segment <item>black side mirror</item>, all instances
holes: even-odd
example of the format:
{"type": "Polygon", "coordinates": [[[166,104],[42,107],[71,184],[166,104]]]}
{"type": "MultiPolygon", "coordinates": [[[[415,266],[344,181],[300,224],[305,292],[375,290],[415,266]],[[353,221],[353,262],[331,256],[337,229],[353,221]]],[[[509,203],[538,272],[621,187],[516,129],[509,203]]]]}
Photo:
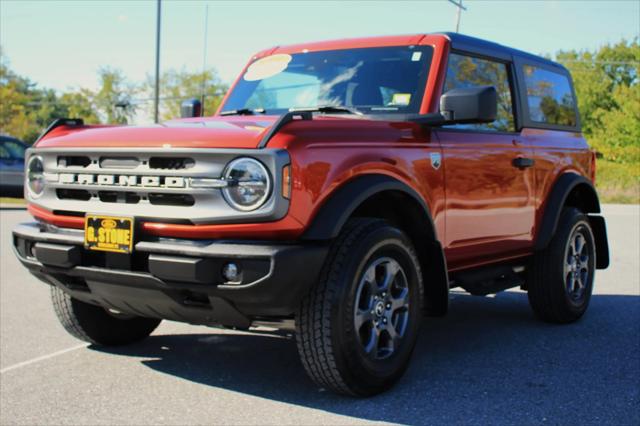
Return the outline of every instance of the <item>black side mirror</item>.
{"type": "Polygon", "coordinates": [[[202,105],[200,100],[196,99],[189,99],[191,100],[186,100],[182,102],[181,107],[181,118],[187,118],[200,117],[202,114],[202,105]]]}
{"type": "Polygon", "coordinates": [[[461,124],[470,123],[486,123],[494,121],[497,115],[497,93],[495,87],[491,86],[476,87],[456,89],[451,90],[442,95],[440,102],[440,111],[448,123],[457,123],[461,124]]]}
{"type": "Polygon", "coordinates": [[[481,123],[485,123],[495,121],[497,114],[497,93],[495,87],[491,86],[479,86],[477,87],[454,89],[449,91],[442,95],[440,99],[440,112],[414,116],[408,119],[410,121],[429,126],[440,126],[450,124],[481,123]]]}

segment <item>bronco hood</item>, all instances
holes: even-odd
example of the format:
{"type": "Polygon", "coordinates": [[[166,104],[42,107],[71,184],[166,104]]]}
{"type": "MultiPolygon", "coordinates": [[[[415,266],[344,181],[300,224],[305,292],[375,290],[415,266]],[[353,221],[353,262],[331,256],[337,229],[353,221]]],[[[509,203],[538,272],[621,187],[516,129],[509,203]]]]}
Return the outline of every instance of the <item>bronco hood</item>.
{"type": "Polygon", "coordinates": [[[169,121],[161,124],[148,126],[94,126],[60,127],[53,130],[35,145],[39,148],[92,147],[167,148],[171,147],[182,148],[256,148],[260,142],[263,136],[279,117],[277,116],[244,116],[222,117],[218,116],[169,121]]]}

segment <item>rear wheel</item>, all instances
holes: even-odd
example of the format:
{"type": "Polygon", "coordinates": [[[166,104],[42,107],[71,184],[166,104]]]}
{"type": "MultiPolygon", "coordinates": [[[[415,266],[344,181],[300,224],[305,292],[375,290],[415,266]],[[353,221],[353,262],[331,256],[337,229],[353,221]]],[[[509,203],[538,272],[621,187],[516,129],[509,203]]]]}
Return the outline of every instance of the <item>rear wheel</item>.
{"type": "Polygon", "coordinates": [[[76,300],[57,287],[51,286],[51,294],[54,310],[58,319],[67,332],[76,338],[95,345],[110,346],[124,345],[136,342],[148,337],[162,320],[131,316],[118,316],[108,313],[104,308],[76,300]]]}
{"type": "Polygon", "coordinates": [[[528,295],[530,304],[537,316],[546,322],[563,323],[572,322],[580,318],[585,312],[588,306],[592,292],[595,269],[595,247],[593,234],[587,215],[574,208],[566,208],[561,215],[556,233],[547,248],[534,256],[533,262],[528,279],[528,295]]]}
{"type": "Polygon", "coordinates": [[[417,338],[423,291],[419,264],[412,244],[403,232],[381,220],[373,219],[356,219],[349,222],[333,245],[318,282],[302,303],[296,317],[296,326],[298,349],[307,373],[318,384],[339,393],[363,396],[379,393],[389,388],[403,373],[407,366],[417,338]]]}

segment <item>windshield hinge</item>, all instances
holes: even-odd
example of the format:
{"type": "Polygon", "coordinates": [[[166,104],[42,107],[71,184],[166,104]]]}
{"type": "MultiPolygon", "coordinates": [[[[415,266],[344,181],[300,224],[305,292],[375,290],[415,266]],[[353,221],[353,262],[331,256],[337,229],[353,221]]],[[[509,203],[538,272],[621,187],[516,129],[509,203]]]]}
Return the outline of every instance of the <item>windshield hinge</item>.
{"type": "Polygon", "coordinates": [[[269,141],[287,124],[297,119],[302,120],[311,120],[313,117],[312,111],[289,111],[281,116],[265,134],[261,140],[258,146],[259,149],[265,148],[269,141]]]}
{"type": "Polygon", "coordinates": [[[43,132],[39,135],[34,144],[38,142],[45,136],[56,128],[61,126],[72,127],[78,127],[84,125],[84,121],[80,118],[58,118],[53,121],[43,132]]]}

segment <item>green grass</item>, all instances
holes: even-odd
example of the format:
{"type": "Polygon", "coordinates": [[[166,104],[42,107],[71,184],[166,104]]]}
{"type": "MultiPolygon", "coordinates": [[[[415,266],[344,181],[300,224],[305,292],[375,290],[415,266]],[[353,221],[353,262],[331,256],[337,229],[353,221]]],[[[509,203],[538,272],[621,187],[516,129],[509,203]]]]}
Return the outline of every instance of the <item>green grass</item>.
{"type": "Polygon", "coordinates": [[[597,163],[596,184],[601,203],[640,204],[640,162],[622,164],[600,159],[597,163]]]}

